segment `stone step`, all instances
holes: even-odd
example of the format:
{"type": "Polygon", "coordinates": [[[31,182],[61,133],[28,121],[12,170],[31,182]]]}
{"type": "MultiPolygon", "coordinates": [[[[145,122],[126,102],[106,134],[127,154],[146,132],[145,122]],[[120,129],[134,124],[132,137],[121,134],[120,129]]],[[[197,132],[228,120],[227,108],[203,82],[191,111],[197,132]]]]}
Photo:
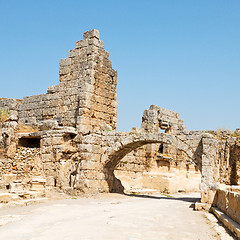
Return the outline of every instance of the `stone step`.
{"type": "Polygon", "coordinates": [[[5,193],[0,193],[0,203],[6,203],[14,201],[20,200],[20,198],[17,194],[5,193]]]}
{"type": "Polygon", "coordinates": [[[238,239],[240,239],[240,224],[239,224],[234,221],[224,213],[220,210],[217,208],[213,207],[211,208],[212,210],[214,215],[222,222],[224,226],[230,230],[237,238],[238,239]]]}
{"type": "Polygon", "coordinates": [[[49,198],[37,198],[33,199],[27,199],[15,201],[9,202],[4,204],[0,204],[0,209],[10,208],[15,207],[27,206],[40,203],[43,203],[49,200],[49,198]]]}

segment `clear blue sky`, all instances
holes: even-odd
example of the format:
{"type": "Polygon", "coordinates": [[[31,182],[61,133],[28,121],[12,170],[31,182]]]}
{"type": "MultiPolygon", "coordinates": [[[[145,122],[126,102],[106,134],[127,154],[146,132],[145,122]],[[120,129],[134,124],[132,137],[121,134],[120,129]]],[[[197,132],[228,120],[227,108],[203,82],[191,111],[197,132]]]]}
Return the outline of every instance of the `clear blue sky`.
{"type": "Polygon", "coordinates": [[[178,112],[185,123],[187,129],[201,130],[223,128],[235,129],[240,127],[240,0],[132,0],[110,1],[44,0],[0,0],[0,66],[1,74],[0,97],[17,98],[37,94],[45,93],[48,86],[58,84],[58,64],[60,59],[67,57],[69,49],[73,49],[76,41],[82,39],[83,32],[95,28],[101,31],[100,37],[105,43],[105,49],[109,51],[113,66],[118,72],[118,131],[129,130],[135,126],[140,126],[143,111],[153,104],[178,112]]]}

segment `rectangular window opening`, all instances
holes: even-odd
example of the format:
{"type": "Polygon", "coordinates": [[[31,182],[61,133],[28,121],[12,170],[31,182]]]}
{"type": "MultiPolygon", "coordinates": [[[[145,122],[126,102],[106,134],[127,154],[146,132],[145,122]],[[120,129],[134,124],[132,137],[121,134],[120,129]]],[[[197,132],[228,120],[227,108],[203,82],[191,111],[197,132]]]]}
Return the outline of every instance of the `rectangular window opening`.
{"type": "Polygon", "coordinates": [[[32,148],[40,148],[40,140],[42,139],[38,138],[29,138],[23,137],[19,139],[18,145],[23,147],[32,148]]]}

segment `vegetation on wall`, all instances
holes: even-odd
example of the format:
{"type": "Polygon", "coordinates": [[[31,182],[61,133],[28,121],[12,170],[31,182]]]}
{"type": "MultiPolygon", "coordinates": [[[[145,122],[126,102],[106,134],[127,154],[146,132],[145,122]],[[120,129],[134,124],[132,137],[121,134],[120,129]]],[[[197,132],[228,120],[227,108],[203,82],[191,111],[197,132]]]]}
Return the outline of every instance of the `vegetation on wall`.
{"type": "Polygon", "coordinates": [[[8,119],[9,115],[9,110],[7,109],[1,109],[0,107],[0,123],[2,123],[6,121],[8,119]]]}

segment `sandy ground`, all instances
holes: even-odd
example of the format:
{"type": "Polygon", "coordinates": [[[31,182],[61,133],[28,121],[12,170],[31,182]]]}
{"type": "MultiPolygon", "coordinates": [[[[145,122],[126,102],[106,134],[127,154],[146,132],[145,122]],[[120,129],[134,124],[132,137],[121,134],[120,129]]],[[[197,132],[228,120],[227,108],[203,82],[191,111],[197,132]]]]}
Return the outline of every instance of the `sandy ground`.
{"type": "Polygon", "coordinates": [[[147,196],[129,196],[117,194],[107,194],[92,198],[85,198],[51,201],[33,206],[21,207],[10,209],[0,210],[0,239],[15,240],[102,240],[137,240],[141,239],[148,240],[205,240],[220,239],[213,227],[207,218],[200,212],[193,211],[192,207],[193,203],[196,199],[197,195],[177,195],[172,198],[167,198],[161,195],[147,196]]]}

